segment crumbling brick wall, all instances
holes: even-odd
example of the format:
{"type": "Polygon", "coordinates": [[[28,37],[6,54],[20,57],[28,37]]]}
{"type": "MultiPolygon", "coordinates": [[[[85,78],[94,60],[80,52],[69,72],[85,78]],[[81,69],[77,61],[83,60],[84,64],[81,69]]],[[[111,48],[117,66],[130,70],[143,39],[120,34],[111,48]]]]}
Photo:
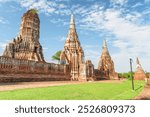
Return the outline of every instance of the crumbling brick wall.
{"type": "Polygon", "coordinates": [[[32,61],[28,60],[14,59],[6,57],[0,56],[0,82],[8,82],[25,81],[43,81],[47,80],[54,81],[61,81],[70,80],[70,67],[67,65],[61,65],[52,63],[40,62],[32,61]]]}

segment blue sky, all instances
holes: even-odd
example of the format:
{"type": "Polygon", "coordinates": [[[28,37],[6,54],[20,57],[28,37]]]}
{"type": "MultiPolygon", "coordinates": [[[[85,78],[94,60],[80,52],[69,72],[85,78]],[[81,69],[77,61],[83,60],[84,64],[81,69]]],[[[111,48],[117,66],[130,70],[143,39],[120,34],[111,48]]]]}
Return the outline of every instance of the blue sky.
{"type": "Polygon", "coordinates": [[[43,48],[44,57],[47,62],[56,62],[51,60],[51,56],[57,51],[62,49],[68,32],[70,19],[70,14],[73,13],[75,17],[76,27],[79,39],[84,50],[85,54],[85,59],[91,59],[96,69],[101,54],[102,42],[105,38],[107,41],[110,54],[115,64],[116,72],[124,72],[129,71],[129,58],[133,58],[134,71],[136,66],[136,58],[138,56],[145,71],[150,71],[150,34],[150,0],[0,0],[0,55],[2,55],[6,44],[16,37],[19,32],[19,29],[22,15],[30,8],[34,8],[38,9],[40,20],[40,42],[43,48]]]}

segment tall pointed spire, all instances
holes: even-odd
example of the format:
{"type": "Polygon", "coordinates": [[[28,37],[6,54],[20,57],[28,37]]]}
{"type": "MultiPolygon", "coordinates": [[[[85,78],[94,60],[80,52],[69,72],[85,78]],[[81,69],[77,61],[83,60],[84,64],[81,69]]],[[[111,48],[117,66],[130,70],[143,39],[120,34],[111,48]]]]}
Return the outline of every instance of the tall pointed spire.
{"type": "Polygon", "coordinates": [[[75,26],[74,15],[72,13],[70,23],[70,29],[74,29],[75,31],[75,26]]]}
{"type": "Polygon", "coordinates": [[[102,51],[102,55],[105,55],[110,56],[109,53],[107,46],[107,43],[105,39],[103,40],[102,51]]]}
{"type": "Polygon", "coordinates": [[[73,13],[71,16],[70,23],[69,31],[67,37],[65,44],[65,46],[68,46],[68,41],[69,43],[69,45],[73,47],[77,45],[78,46],[80,46],[80,41],[79,43],[78,36],[76,30],[75,22],[73,13]]]}
{"type": "Polygon", "coordinates": [[[103,41],[103,45],[102,46],[103,48],[107,48],[107,44],[105,38],[103,41]]]}
{"type": "Polygon", "coordinates": [[[104,38],[102,46],[102,53],[100,59],[99,58],[98,68],[102,73],[102,77],[108,79],[113,79],[117,78],[116,75],[114,67],[114,64],[112,60],[111,61],[111,57],[108,50],[106,41],[104,38]]]}
{"type": "Polygon", "coordinates": [[[64,48],[64,52],[66,64],[69,64],[71,67],[71,74],[72,80],[78,80],[79,75],[79,71],[80,65],[81,64],[84,62],[84,53],[80,44],[76,30],[74,17],[73,14],[71,15],[70,24],[69,30],[66,41],[65,42],[64,48]]]}
{"type": "Polygon", "coordinates": [[[139,60],[137,56],[136,64],[137,62],[136,69],[138,69],[139,71],[139,69],[143,70],[139,60]]]}
{"type": "Polygon", "coordinates": [[[138,57],[137,58],[136,63],[139,64],[140,64],[138,57]]]}

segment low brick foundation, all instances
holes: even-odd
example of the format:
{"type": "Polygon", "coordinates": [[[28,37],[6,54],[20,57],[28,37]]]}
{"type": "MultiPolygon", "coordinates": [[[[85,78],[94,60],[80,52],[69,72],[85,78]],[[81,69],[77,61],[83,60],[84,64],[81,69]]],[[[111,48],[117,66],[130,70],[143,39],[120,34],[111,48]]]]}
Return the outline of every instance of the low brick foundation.
{"type": "Polygon", "coordinates": [[[71,80],[70,77],[70,69],[68,65],[62,65],[51,63],[40,62],[24,60],[16,59],[9,58],[0,56],[0,82],[22,82],[39,81],[67,81],[71,80]]]}
{"type": "Polygon", "coordinates": [[[0,80],[1,84],[3,81],[3,83],[14,82],[32,82],[36,81],[34,82],[39,81],[70,81],[70,80],[69,76],[63,75],[43,75],[39,74],[41,75],[37,74],[8,74],[10,75],[6,74],[8,75],[0,75],[0,80]]]}

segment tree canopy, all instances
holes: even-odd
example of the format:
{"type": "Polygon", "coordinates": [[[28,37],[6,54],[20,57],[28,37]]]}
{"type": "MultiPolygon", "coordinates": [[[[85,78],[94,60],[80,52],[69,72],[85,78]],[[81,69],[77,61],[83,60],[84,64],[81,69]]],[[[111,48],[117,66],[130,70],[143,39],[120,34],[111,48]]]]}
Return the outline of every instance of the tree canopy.
{"type": "Polygon", "coordinates": [[[54,60],[58,61],[58,64],[60,62],[60,58],[61,50],[57,51],[52,57],[52,60],[54,60]]]}
{"type": "Polygon", "coordinates": [[[38,10],[36,9],[31,9],[30,12],[34,14],[38,13],[38,10]]]}

